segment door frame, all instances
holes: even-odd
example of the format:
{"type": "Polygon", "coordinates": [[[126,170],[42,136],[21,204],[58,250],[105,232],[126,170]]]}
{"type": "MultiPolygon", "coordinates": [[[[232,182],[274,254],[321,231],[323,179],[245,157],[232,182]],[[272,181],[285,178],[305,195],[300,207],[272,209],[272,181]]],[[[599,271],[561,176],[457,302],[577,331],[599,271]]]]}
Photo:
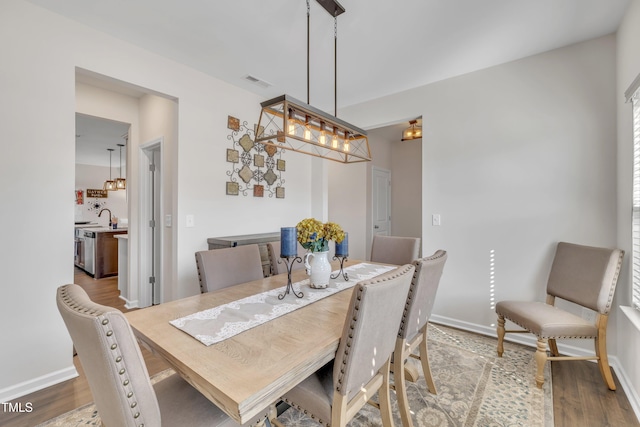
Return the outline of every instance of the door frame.
{"type": "Polygon", "coordinates": [[[140,182],[139,201],[139,213],[138,242],[139,248],[138,307],[146,307],[161,302],[162,289],[163,285],[161,263],[163,249],[161,217],[162,219],[162,190],[163,186],[162,179],[162,165],[164,141],[162,136],[139,146],[140,153],[139,158],[139,178],[140,182]],[[156,182],[152,182],[148,167],[152,163],[154,153],[158,153],[158,157],[155,161],[156,169],[154,175],[156,182]],[[155,226],[153,235],[149,226],[150,221],[155,218],[155,226]],[[155,276],[154,292],[148,279],[155,276]],[[151,207],[151,200],[154,200],[155,215],[151,207]]]}

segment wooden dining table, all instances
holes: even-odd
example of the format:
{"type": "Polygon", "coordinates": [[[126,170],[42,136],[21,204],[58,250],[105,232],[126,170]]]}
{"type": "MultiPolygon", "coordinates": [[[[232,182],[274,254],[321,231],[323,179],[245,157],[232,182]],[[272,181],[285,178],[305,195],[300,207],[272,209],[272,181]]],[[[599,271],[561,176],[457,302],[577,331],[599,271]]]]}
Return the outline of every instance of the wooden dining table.
{"type": "MultiPolygon", "coordinates": [[[[212,345],[207,346],[168,322],[252,295],[287,285],[287,274],[281,274],[207,293],[197,295],[130,312],[125,314],[138,340],[155,354],[163,359],[189,383],[236,421],[242,423],[250,420],[278,401],[284,394],[335,357],[353,287],[337,293],[212,345]]],[[[292,274],[292,282],[300,281],[306,278],[305,270],[294,270],[292,274]]],[[[350,260],[344,263],[346,267],[363,261],[350,260]]],[[[339,264],[332,264],[334,270],[339,269],[339,264]]],[[[286,298],[296,298],[291,294],[286,298]]]]}

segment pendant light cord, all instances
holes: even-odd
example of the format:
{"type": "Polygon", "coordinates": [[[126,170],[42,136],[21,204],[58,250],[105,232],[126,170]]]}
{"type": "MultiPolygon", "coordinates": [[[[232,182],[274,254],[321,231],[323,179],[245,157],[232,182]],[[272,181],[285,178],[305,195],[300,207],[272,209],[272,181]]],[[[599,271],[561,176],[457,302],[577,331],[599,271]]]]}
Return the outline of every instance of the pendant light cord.
{"type": "Polygon", "coordinates": [[[311,105],[310,104],[310,47],[310,0],[307,0],[306,5],[307,3],[307,104],[311,105]]]}
{"type": "Polygon", "coordinates": [[[337,60],[337,16],[334,16],[334,114],[336,118],[337,116],[337,60]]]}

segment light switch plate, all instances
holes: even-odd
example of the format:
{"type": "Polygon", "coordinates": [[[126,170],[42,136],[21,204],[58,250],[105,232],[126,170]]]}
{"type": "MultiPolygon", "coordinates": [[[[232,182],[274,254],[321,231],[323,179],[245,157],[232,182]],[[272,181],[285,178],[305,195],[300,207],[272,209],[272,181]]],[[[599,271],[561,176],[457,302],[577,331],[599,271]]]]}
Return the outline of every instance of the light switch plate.
{"type": "Polygon", "coordinates": [[[441,221],[440,214],[432,214],[432,226],[439,226],[441,225],[441,221]]]}
{"type": "Polygon", "coordinates": [[[188,215],[186,215],[186,227],[188,228],[195,227],[195,220],[194,215],[190,214],[188,215]]]}
{"type": "Polygon", "coordinates": [[[169,228],[170,227],[172,226],[172,215],[170,214],[166,214],[165,217],[165,227],[169,228]]]}

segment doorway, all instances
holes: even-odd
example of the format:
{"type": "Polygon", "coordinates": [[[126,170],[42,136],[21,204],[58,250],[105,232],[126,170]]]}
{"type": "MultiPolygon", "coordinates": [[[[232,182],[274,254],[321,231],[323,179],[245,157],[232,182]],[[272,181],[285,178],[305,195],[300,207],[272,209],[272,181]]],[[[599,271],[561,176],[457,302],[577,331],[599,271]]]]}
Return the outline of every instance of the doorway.
{"type": "Polygon", "coordinates": [[[96,279],[118,275],[118,240],[114,240],[115,233],[123,234],[128,226],[128,202],[126,184],[127,143],[131,124],[76,112],[75,186],[74,237],[74,264],[80,273],[84,273],[96,279]],[[114,189],[107,190],[107,182],[113,183],[114,189]],[[110,230],[112,222],[116,224],[116,230],[110,230]],[[106,229],[109,233],[103,234],[106,229]]]}
{"type": "Polygon", "coordinates": [[[162,189],[162,176],[163,138],[159,138],[140,146],[140,199],[139,203],[140,209],[140,256],[141,264],[139,281],[141,285],[139,289],[139,306],[144,307],[157,304],[162,302],[163,275],[160,267],[162,258],[162,205],[161,201],[162,189]]]}

